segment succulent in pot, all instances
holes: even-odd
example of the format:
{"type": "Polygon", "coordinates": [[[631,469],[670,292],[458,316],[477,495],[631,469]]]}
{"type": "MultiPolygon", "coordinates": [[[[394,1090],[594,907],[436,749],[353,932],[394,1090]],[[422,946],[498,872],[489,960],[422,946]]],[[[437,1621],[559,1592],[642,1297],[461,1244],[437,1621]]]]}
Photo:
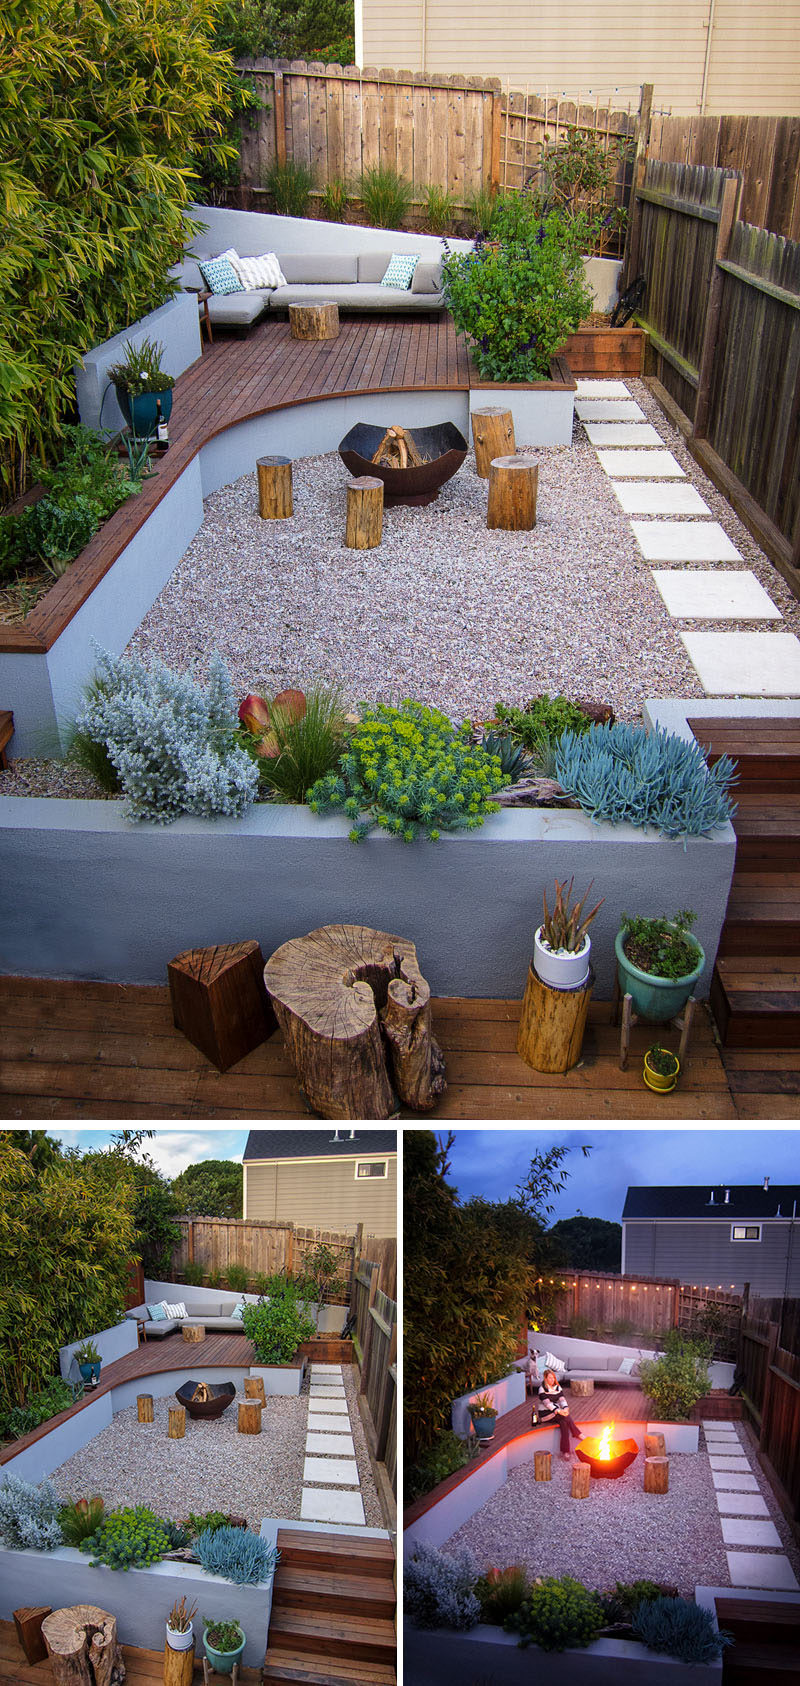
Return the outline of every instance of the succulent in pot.
{"type": "Polygon", "coordinates": [[[676,1055],[661,1045],[654,1044],[645,1052],[643,1070],[643,1080],[648,1087],[655,1092],[668,1093],[675,1088],[680,1070],[680,1063],[676,1055]]]}
{"type": "Polygon", "coordinates": [[[100,1376],[102,1359],[101,1354],[94,1341],[89,1340],[82,1343],[75,1351],[74,1356],[84,1383],[95,1386],[100,1376]]]}
{"type": "Polygon", "coordinates": [[[481,1440],[488,1439],[494,1436],[497,1413],[492,1394],[488,1393],[482,1393],[470,1399],[468,1408],[475,1434],[481,1440]]]}
{"type": "Polygon", "coordinates": [[[603,904],[604,897],[585,915],[584,909],[593,880],[579,902],[572,902],[573,878],[568,883],[556,881],[556,893],[552,911],[548,906],[546,891],[543,896],[543,919],[534,936],[534,969],[540,981],[554,989],[575,989],[585,985],[589,975],[591,940],[588,935],[588,927],[603,904]]]}
{"type": "Polygon", "coordinates": [[[216,1620],[206,1620],[204,1626],[203,1641],[208,1661],[217,1673],[232,1674],[234,1663],[239,1660],[245,1647],[246,1637],[238,1621],[216,1620]]]}
{"type": "Polygon", "coordinates": [[[167,1644],[174,1650],[188,1650],[194,1645],[194,1636],[192,1619],[197,1610],[197,1603],[187,1607],[185,1596],[176,1600],[167,1617],[166,1626],[166,1634],[167,1644]]]}
{"type": "Polygon", "coordinates": [[[162,424],[167,424],[171,415],[174,378],[161,367],[164,346],[145,337],[136,347],[128,341],[124,346],[125,360],[108,368],[108,376],[115,389],[118,403],[132,434],[139,438],[152,437],[162,424]]]}
{"type": "Polygon", "coordinates": [[[663,1023],[680,1013],[691,995],[705,965],[705,953],[690,929],[697,916],[692,910],[685,909],[669,919],[664,916],[656,918],[623,914],[622,925],[615,942],[620,992],[632,995],[633,1011],[642,1019],[663,1023]]]}

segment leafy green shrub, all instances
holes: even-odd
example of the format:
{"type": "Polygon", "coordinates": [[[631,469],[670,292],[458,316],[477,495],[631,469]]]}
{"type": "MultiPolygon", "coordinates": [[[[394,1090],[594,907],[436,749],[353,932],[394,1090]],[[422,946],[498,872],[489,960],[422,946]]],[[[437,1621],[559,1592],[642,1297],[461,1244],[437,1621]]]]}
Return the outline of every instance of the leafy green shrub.
{"type": "Polygon", "coordinates": [[[519,708],[501,703],[496,704],[495,715],[508,733],[531,753],[541,752],[543,738],[554,742],[567,730],[580,735],[588,730],[592,722],[580,704],[561,696],[551,697],[546,693],[536,696],[519,708]]]}
{"type": "Polygon", "coordinates": [[[140,489],[138,479],[124,472],[119,460],[99,434],[84,426],[76,425],[63,429],[56,461],[40,470],[39,478],[54,501],[61,504],[78,497],[84,498],[101,522],[108,518],[127,498],[140,489]]]}
{"type": "Polygon", "coordinates": [[[48,1480],[37,1486],[9,1474],[0,1488],[0,1538],[9,1549],[20,1550],[31,1548],[45,1551],[54,1550],[64,1542],[59,1519],[61,1502],[52,1483],[48,1480]]]}
{"type": "Polygon", "coordinates": [[[508,1618],[518,1612],[531,1590],[530,1576],[523,1565],[510,1565],[501,1570],[491,1567],[478,1580],[475,1590],[481,1606],[481,1620],[490,1624],[503,1626],[508,1618]]]}
{"type": "Polygon", "coordinates": [[[24,568],[27,557],[27,550],[25,542],[25,522],[22,514],[15,515],[5,514],[0,516],[0,582],[13,576],[24,568]]]}
{"type": "Polygon", "coordinates": [[[259,1536],[246,1529],[227,1525],[202,1532],[196,1539],[194,1549],[203,1569],[212,1574],[217,1574],[237,1584],[256,1584],[267,1579],[273,1573],[280,1556],[279,1551],[259,1536]]]}
{"type": "Polygon", "coordinates": [[[727,791],[735,776],[734,763],[725,755],[708,769],[700,745],[656,727],[652,732],[619,722],[612,725],[592,725],[582,736],[568,730],[560,739],[555,752],[556,775],[563,788],[594,821],[625,822],[647,829],[651,825],[670,839],[706,834],[727,821],[734,810],[727,791]]]}
{"type": "Polygon", "coordinates": [[[592,295],[587,285],[575,232],[555,213],[543,219],[531,244],[518,238],[481,245],[466,253],[447,253],[442,266],[443,293],[457,330],[471,340],[477,368],[484,379],[499,381],[534,381],[548,378],[551,357],[592,309],[592,295]]]}
{"type": "Polygon", "coordinates": [[[205,1532],[213,1532],[220,1528],[231,1525],[229,1516],[225,1513],[213,1510],[203,1514],[192,1513],[180,1524],[190,1537],[197,1536],[205,1532]]]}
{"type": "Polygon", "coordinates": [[[571,1577],[565,1576],[560,1579],[549,1577],[537,1582],[516,1613],[510,1614],[505,1623],[506,1630],[519,1632],[521,1647],[533,1643],[548,1651],[587,1646],[596,1638],[603,1624],[603,1603],[599,1595],[571,1577]]]}
{"type": "Polygon", "coordinates": [[[406,1614],[414,1626],[421,1628],[447,1627],[458,1630],[470,1629],[480,1620],[481,1608],[475,1590],[477,1579],[477,1564],[471,1553],[465,1549],[451,1555],[425,1543],[418,1543],[405,1567],[404,1578],[404,1601],[406,1614]]]}
{"type": "Polygon", "coordinates": [[[409,1503],[429,1492],[456,1470],[463,1467],[470,1459],[465,1443],[451,1430],[446,1430],[441,1433],[415,1464],[406,1467],[405,1475],[407,1498],[409,1503]]]}
{"type": "Polygon", "coordinates": [[[624,228],[627,214],[616,198],[616,183],[620,168],[629,152],[629,143],[620,138],[606,147],[594,134],[571,126],[558,141],[545,140],[541,161],[542,185],[533,193],[537,209],[554,204],[568,217],[583,216],[586,222],[585,251],[602,253],[624,228]]]}
{"type": "Polygon", "coordinates": [[[344,222],[348,198],[348,190],[346,182],[340,178],[332,178],[326,184],[321,194],[320,205],[323,215],[327,220],[340,222],[344,222]]]}
{"type": "Polygon", "coordinates": [[[106,1516],[96,1531],[81,1542],[79,1549],[91,1558],[91,1567],[104,1565],[111,1569],[125,1571],[131,1568],[142,1568],[161,1561],[171,1546],[166,1526],[147,1506],[120,1507],[106,1516]]]}
{"type": "Polygon", "coordinates": [[[423,191],[423,206],[425,218],[431,233],[441,235],[447,232],[455,211],[455,199],[446,189],[430,183],[423,191]]]}
{"type": "Polygon", "coordinates": [[[293,1360],[299,1346],[315,1334],[315,1326],[307,1311],[306,1303],[300,1297],[293,1281],[287,1279],[271,1296],[269,1301],[260,1300],[255,1304],[245,1305],[242,1321],[245,1335],[253,1344],[259,1364],[287,1364],[293,1360]]]}
{"type": "Polygon", "coordinates": [[[687,1421],[696,1402],[712,1390],[705,1353],[699,1351],[691,1339],[683,1336],[680,1331],[673,1331],[675,1338],[670,1344],[670,1349],[656,1359],[640,1360],[640,1377],[642,1390],[653,1402],[655,1416],[662,1421],[687,1421]]]}
{"type": "Polygon", "coordinates": [[[249,1278],[246,1270],[241,1264],[233,1264],[228,1267],[227,1274],[228,1287],[235,1292],[242,1292],[246,1291],[249,1278]]]}
{"type": "Polygon", "coordinates": [[[23,1404],[14,1406],[0,1417],[0,1434],[12,1440],[17,1439],[31,1432],[58,1413],[69,1408],[83,1392],[82,1382],[73,1385],[58,1377],[54,1377],[23,1404]]]}
{"type": "Polygon", "coordinates": [[[603,1593],[604,1621],[605,1626],[629,1624],[634,1612],[642,1603],[677,1596],[677,1591],[673,1592],[661,1584],[645,1579],[630,1583],[616,1583],[613,1591],[603,1593]]]}
{"type": "Polygon", "coordinates": [[[59,1520],[65,1544],[78,1549],[84,1541],[94,1536],[102,1523],[105,1509],[102,1497],[98,1495],[88,1499],[84,1498],[65,1504],[59,1512],[59,1520]]]}
{"type": "Polygon", "coordinates": [[[643,1601],[633,1613],[631,1624],[635,1638],[652,1650],[675,1657],[686,1664],[710,1663],[718,1659],[724,1650],[733,1643],[733,1636],[722,1629],[717,1632],[711,1612],[688,1600],[680,1598],[659,1598],[652,1601],[643,1601]]]}
{"type": "Polygon", "coordinates": [[[263,176],[263,184],[273,196],[276,214],[294,217],[302,217],[306,214],[311,193],[314,186],[313,170],[293,159],[280,160],[274,158],[263,176]]]}
{"type": "Polygon", "coordinates": [[[202,1286],[204,1278],[204,1272],[202,1266],[195,1264],[186,1264],[181,1267],[181,1281],[187,1285],[202,1286]]]}
{"type": "Polygon", "coordinates": [[[623,946],[626,955],[637,968],[655,976],[671,979],[682,978],[696,969],[699,959],[699,948],[689,931],[697,916],[694,911],[686,909],[677,913],[672,920],[622,914],[623,946]]]}
{"type": "Polygon", "coordinates": [[[360,194],[369,224],[378,228],[399,229],[411,206],[413,191],[411,183],[389,166],[375,166],[363,171],[360,182],[360,194]]]}
{"type": "Polygon", "coordinates": [[[71,561],[84,549],[99,527],[99,519],[88,499],[82,495],[59,503],[46,496],[25,510],[23,537],[28,559],[43,562],[48,571],[58,578],[62,575],[71,561]]]}
{"type": "Polygon", "coordinates": [[[346,746],[348,734],[340,688],[314,685],[305,694],[305,710],[299,717],[291,708],[281,709],[272,702],[268,705],[270,718],[267,736],[272,740],[271,747],[278,752],[265,758],[259,751],[263,740],[245,729],[240,730],[239,740],[256,763],[262,785],[288,802],[304,803],[311,787],[335,768],[346,746]]]}
{"type": "Polygon", "coordinates": [[[422,833],[434,841],[445,830],[475,829],[499,806],[490,799],[503,781],[500,761],[471,743],[469,722],[457,728],[440,712],[408,700],[398,708],[381,704],[375,709],[367,708],[341,761],[341,771],[317,782],[308,793],[309,806],[317,814],[339,809],[354,822],[349,838],[360,842],[376,825],[409,843],[422,833]]]}

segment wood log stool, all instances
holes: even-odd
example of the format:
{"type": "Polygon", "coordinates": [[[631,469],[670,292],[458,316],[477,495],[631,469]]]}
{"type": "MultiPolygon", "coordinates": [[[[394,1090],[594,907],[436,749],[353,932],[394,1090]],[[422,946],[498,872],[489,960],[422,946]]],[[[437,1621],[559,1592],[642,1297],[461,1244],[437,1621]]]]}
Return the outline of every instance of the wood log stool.
{"type": "Polygon", "coordinates": [[[513,416],[512,411],[501,407],[488,407],[474,410],[471,417],[471,423],[477,475],[488,480],[490,474],[490,466],[493,459],[516,454],[513,416]]]}
{"type": "Polygon", "coordinates": [[[238,1434],[257,1435],[261,1433],[261,1413],[263,1408],[261,1402],[257,1400],[250,1399],[239,1403],[238,1412],[238,1434]]]}
{"type": "Polygon", "coordinates": [[[522,1005],[516,1046],[517,1052],[533,1069],[545,1073],[564,1074],[577,1064],[580,1059],[588,1009],[594,981],[592,968],[585,984],[569,990],[554,989],[540,980],[530,966],[522,1005]]]}
{"type": "Polygon", "coordinates": [[[222,1073],[267,1039],[277,1027],[263,982],[263,958],[258,942],[254,941],[193,949],[179,954],[168,964],[168,978],[175,1025],[222,1073]]]}
{"type": "Polygon", "coordinates": [[[571,1496],[576,1499],[584,1499],[590,1495],[591,1469],[588,1464],[578,1463],[572,1468],[571,1496]]]}
{"type": "Polygon", "coordinates": [[[163,1678],[164,1686],[191,1686],[193,1676],[195,1655],[194,1643],[187,1649],[179,1651],[172,1648],[169,1644],[165,1642],[163,1666],[163,1678]]]}
{"type": "Polygon", "coordinates": [[[125,1678],[126,1672],[117,1638],[117,1624],[114,1616],[95,1606],[82,1604],[56,1611],[46,1617],[42,1624],[42,1636],[47,1647],[56,1686],[118,1686],[125,1678]]]}
{"type": "Polygon", "coordinates": [[[349,479],[347,487],[346,524],[344,544],[346,548],[363,550],[380,546],[382,536],[384,486],[380,479],[368,475],[349,479]]]}
{"type": "Polygon", "coordinates": [[[175,1439],[185,1438],[186,1411],[183,1407],[174,1407],[170,1406],[168,1414],[168,1437],[175,1439]]]}
{"type": "Polygon", "coordinates": [[[547,1482],[551,1481],[551,1472],[552,1456],[549,1451],[536,1451],[534,1454],[534,1473],[536,1482],[547,1482]]]}
{"type": "Polygon", "coordinates": [[[184,1342],[188,1344],[199,1344],[205,1341],[206,1337],[206,1331],[204,1326],[197,1324],[184,1324],[182,1326],[182,1337],[184,1342]]]}
{"type": "Polygon", "coordinates": [[[13,1620],[18,1640],[28,1663],[33,1664],[43,1659],[48,1655],[47,1648],[42,1636],[42,1625],[45,1618],[51,1614],[52,1606],[42,1607],[21,1607],[13,1612],[13,1620]]]}
{"type": "Polygon", "coordinates": [[[495,457],[490,464],[487,522],[489,529],[530,530],[535,526],[538,485],[538,463],[529,455],[495,457]]]}
{"type": "Polygon", "coordinates": [[[659,1457],[647,1456],[644,1462],[644,1492],[652,1494],[667,1494],[668,1490],[669,1468],[669,1460],[665,1457],[659,1457]]]}
{"type": "Polygon", "coordinates": [[[594,1393],[594,1380],[591,1378],[578,1378],[570,1379],[570,1392],[573,1397],[578,1398],[588,1397],[594,1393]]]}
{"type": "Polygon", "coordinates": [[[259,514],[262,519],[287,519],[293,516],[292,461],[286,457],[273,455],[259,458],[256,462],[259,514]]]}
{"type": "Polygon", "coordinates": [[[137,1415],[139,1423],[146,1424],[152,1424],[154,1421],[154,1414],[153,1397],[149,1395],[143,1394],[137,1397],[137,1415]]]}
{"type": "Polygon", "coordinates": [[[644,1448],[646,1457],[662,1458],[666,1456],[665,1436],[660,1432],[646,1433],[644,1439],[644,1448]]]}
{"type": "Polygon", "coordinates": [[[300,1083],[312,1107],[325,1117],[346,1119],[387,1118],[396,1108],[393,1086],[403,1103],[418,1111],[428,1111],[445,1089],[444,1058],[432,1035],[429,986],[420,971],[414,944],[407,939],[358,925],[330,925],[285,943],[273,954],[264,969],[265,982],[300,1083]]]}
{"type": "Polygon", "coordinates": [[[338,305],[334,302],[321,301],[307,304],[290,304],[288,308],[291,338],[308,341],[321,341],[335,339],[339,336],[339,318],[338,305]]]}
{"type": "Polygon", "coordinates": [[[264,1377],[244,1377],[244,1390],[246,1399],[256,1400],[260,1402],[263,1407],[266,1403],[264,1377]]]}

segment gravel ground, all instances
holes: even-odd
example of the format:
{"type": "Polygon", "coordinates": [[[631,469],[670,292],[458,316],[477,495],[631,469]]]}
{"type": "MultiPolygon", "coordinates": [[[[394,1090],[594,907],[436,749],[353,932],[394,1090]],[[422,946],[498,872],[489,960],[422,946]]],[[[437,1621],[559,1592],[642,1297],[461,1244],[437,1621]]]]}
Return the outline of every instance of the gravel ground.
{"type": "MultiPolygon", "coordinates": [[[[299,1521],[308,1413],[308,1378],[299,1397],[267,1397],[260,1437],[237,1434],[238,1397],[218,1421],[193,1421],[187,1414],[185,1439],[172,1441],[167,1437],[168,1409],[175,1401],[171,1395],[154,1400],[154,1427],[139,1426],[135,1404],[116,1414],[112,1423],[71,1459],[54,1471],[53,1479],[59,1494],[75,1498],[100,1493],[107,1506],[146,1504],[158,1513],[177,1520],[189,1513],[220,1509],[246,1516],[251,1527],[257,1527],[263,1517],[270,1516],[299,1521]]],[[[350,1365],[343,1368],[367,1526],[383,1526],[356,1394],[356,1385],[350,1365]]]]}

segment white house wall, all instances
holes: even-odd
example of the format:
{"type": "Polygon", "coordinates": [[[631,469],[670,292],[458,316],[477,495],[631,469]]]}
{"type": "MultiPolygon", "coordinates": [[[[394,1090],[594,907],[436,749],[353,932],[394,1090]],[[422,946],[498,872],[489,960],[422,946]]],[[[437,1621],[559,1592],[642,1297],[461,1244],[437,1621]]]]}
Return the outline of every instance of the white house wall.
{"type": "Polygon", "coordinates": [[[800,1216],[794,1226],[789,1219],[762,1220],[760,1242],[731,1241],[731,1223],[752,1222],[732,1207],[724,1217],[701,1219],[628,1219],[623,1223],[625,1275],[676,1278],[686,1284],[730,1288],[739,1293],[747,1281],[753,1294],[769,1296],[800,1294],[800,1216]]]}

